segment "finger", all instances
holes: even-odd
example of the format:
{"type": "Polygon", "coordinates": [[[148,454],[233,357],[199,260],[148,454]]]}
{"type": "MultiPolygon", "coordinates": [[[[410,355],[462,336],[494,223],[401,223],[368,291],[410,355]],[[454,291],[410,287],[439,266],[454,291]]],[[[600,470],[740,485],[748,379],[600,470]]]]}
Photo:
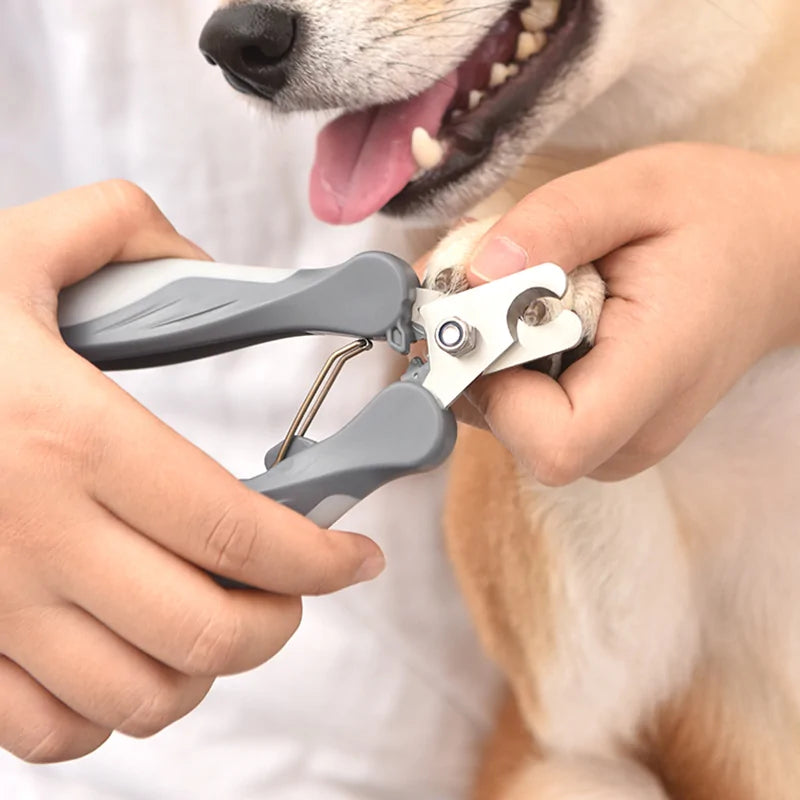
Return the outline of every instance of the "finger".
{"type": "Polygon", "coordinates": [[[668,225],[655,191],[650,157],[642,150],[563,176],[533,191],[495,224],[481,240],[467,274],[473,285],[496,279],[540,263],[552,261],[567,271],[600,258],[627,243],[663,232],[668,225]]]}
{"type": "Polygon", "coordinates": [[[187,675],[227,675],[255,668],[276,654],[296,630],[301,618],[300,599],[251,591],[227,591],[215,584],[211,578],[144,537],[100,509],[91,510],[77,505],[73,518],[60,523],[67,531],[49,562],[49,584],[58,595],[84,609],[119,636],[153,658],[187,675]]]}
{"type": "Polygon", "coordinates": [[[595,348],[568,369],[557,382],[545,375],[517,369],[479,381],[470,389],[470,398],[483,413],[493,433],[532,470],[538,480],[548,485],[564,485],[592,472],[609,459],[633,437],[661,406],[663,397],[677,381],[681,366],[668,358],[665,337],[647,336],[641,332],[653,329],[646,325],[636,326],[626,313],[624,300],[612,297],[601,320],[595,348]],[[659,369],[641,370],[632,368],[649,360],[660,365],[659,369]]]}
{"type": "Polygon", "coordinates": [[[93,751],[107,739],[111,732],[83,718],[56,698],[20,667],[6,657],[0,656],[0,747],[18,757],[32,763],[49,763],[77,758],[93,751]]]}
{"type": "Polygon", "coordinates": [[[28,205],[3,211],[4,224],[0,226],[0,247],[17,268],[14,272],[28,274],[36,267],[55,290],[78,281],[111,261],[142,260],[167,256],[203,259],[209,258],[202,250],[178,234],[148,195],[138,187],[126,181],[115,180],[74,189],[42,199],[28,205]],[[19,270],[20,262],[30,266],[30,270],[19,270]]]}
{"type": "Polygon", "coordinates": [[[88,478],[90,493],[116,516],[167,549],[212,572],[267,590],[290,595],[320,594],[333,591],[380,574],[385,562],[375,542],[355,534],[322,530],[307,519],[245,487],[219,465],[158,420],[115,386],[109,387],[116,396],[107,398],[93,407],[88,437],[99,437],[87,446],[94,454],[88,478]]]}
{"type": "Polygon", "coordinates": [[[3,648],[15,662],[53,695],[79,715],[103,729],[111,728],[135,736],[152,735],[183,716],[196,706],[207,693],[213,682],[211,678],[185,676],[158,663],[115,635],[94,618],[74,606],[56,605],[50,607],[32,606],[8,619],[3,632],[3,648]]]}

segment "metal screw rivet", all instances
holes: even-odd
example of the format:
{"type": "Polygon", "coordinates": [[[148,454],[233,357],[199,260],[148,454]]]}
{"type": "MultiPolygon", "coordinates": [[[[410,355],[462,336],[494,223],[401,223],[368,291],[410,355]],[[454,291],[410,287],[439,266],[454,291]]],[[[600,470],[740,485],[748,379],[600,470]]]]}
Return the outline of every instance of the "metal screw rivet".
{"type": "Polygon", "coordinates": [[[436,330],[435,335],[436,342],[440,349],[449,354],[458,357],[470,352],[476,347],[476,336],[473,327],[455,316],[440,323],[436,330]]]}

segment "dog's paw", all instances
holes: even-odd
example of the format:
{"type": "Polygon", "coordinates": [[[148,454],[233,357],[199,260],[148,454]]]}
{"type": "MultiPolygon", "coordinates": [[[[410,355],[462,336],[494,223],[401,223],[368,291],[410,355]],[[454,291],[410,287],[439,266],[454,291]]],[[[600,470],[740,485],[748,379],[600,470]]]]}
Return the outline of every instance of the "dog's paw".
{"type": "MultiPolygon", "coordinates": [[[[531,302],[522,312],[521,317],[527,323],[534,326],[543,325],[555,318],[565,309],[574,311],[582,321],[583,337],[578,346],[570,351],[533,362],[527,366],[532,369],[543,371],[555,377],[588,351],[594,343],[599,319],[605,297],[605,284],[593,265],[584,265],[570,273],[567,290],[563,298],[541,297],[531,302]]],[[[450,294],[460,292],[469,288],[466,272],[466,268],[485,233],[494,225],[498,218],[491,218],[467,223],[453,230],[440,242],[431,255],[425,272],[424,287],[450,294]]]]}
{"type": "Polygon", "coordinates": [[[590,264],[574,269],[568,276],[567,290],[563,298],[543,297],[534,301],[523,311],[522,319],[532,325],[543,325],[556,317],[564,310],[574,311],[582,322],[582,338],[578,345],[571,350],[529,363],[526,367],[545,372],[553,377],[557,377],[572,364],[588,352],[594,344],[600,315],[606,295],[605,284],[594,266],[590,264]]]}
{"type": "Polygon", "coordinates": [[[433,251],[428,262],[423,283],[424,287],[450,294],[458,293],[470,288],[466,275],[466,268],[478,244],[484,235],[499,218],[492,217],[484,220],[468,222],[452,230],[444,237],[433,251]]]}

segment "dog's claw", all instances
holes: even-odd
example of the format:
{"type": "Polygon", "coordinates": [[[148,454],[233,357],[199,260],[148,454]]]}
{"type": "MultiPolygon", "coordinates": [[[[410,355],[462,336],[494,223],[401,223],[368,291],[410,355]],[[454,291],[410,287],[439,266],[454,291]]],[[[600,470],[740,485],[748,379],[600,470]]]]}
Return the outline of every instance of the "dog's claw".
{"type": "Polygon", "coordinates": [[[446,294],[454,294],[462,292],[469,288],[469,283],[463,269],[454,267],[450,267],[442,270],[435,275],[429,287],[446,294]]]}
{"type": "Polygon", "coordinates": [[[539,326],[548,323],[557,317],[563,309],[563,304],[559,299],[552,297],[541,297],[529,304],[522,313],[522,319],[527,325],[534,326],[539,326]]]}
{"type": "MultiPolygon", "coordinates": [[[[530,326],[541,326],[556,318],[563,310],[573,310],[582,321],[584,338],[578,346],[570,351],[539,360],[525,366],[556,377],[590,349],[594,343],[598,321],[605,297],[604,282],[593,265],[584,265],[570,272],[567,291],[562,298],[547,296],[538,298],[529,304],[522,313],[522,320],[530,326]]],[[[424,282],[425,287],[448,294],[453,294],[467,290],[469,286],[464,265],[469,264],[476,249],[488,230],[497,220],[493,218],[468,223],[454,229],[440,243],[431,254],[424,282]]]]}

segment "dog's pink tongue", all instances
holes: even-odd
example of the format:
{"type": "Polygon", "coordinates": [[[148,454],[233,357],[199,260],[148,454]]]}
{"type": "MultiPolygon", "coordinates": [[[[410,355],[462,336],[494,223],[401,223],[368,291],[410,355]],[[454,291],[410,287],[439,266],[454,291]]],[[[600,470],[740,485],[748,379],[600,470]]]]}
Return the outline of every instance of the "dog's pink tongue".
{"type": "Polygon", "coordinates": [[[409,100],[360,112],[346,114],[327,125],[319,134],[316,155],[310,182],[310,199],[312,210],[320,220],[334,224],[347,224],[360,221],[377,211],[402,190],[418,169],[411,151],[411,136],[415,127],[422,127],[434,137],[438,133],[443,116],[455,93],[456,82],[453,76],[439,82],[429,90],[409,100]]]}

